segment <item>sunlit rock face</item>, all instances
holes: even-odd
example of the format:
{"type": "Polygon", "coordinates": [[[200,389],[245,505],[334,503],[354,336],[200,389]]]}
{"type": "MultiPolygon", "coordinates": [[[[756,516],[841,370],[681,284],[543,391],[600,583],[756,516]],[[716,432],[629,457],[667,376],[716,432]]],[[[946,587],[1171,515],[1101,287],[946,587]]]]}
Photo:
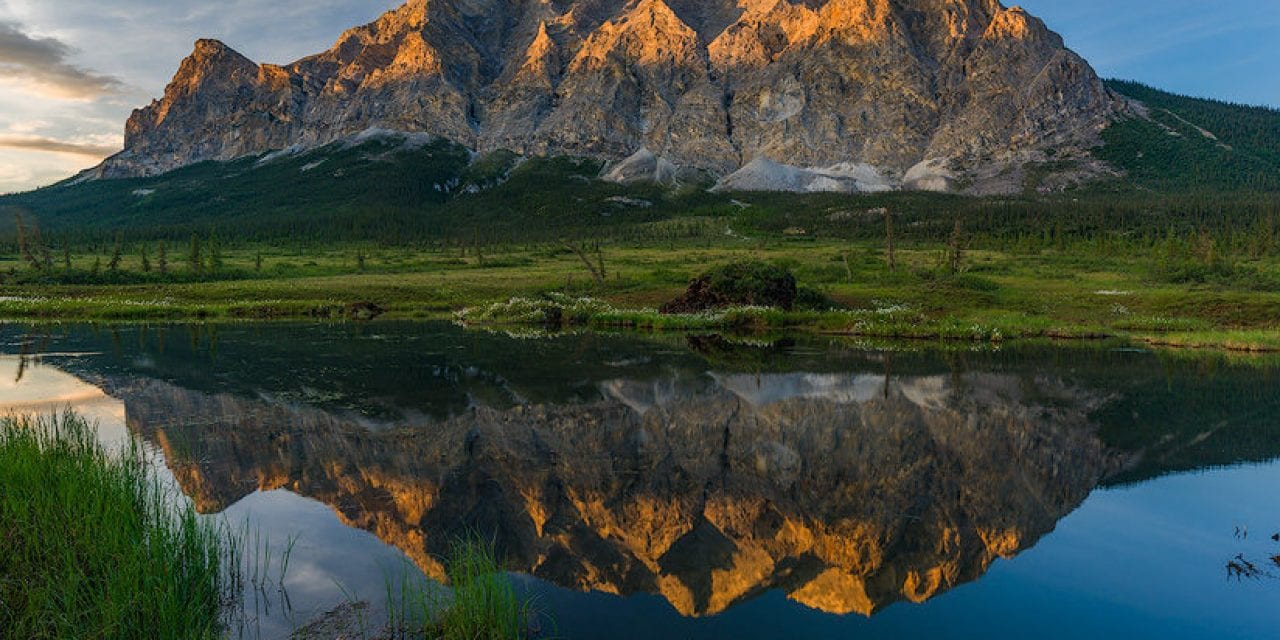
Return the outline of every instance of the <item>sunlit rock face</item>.
{"type": "Polygon", "coordinates": [[[758,158],[806,169],[866,163],[901,184],[907,170],[927,160],[945,159],[949,170],[979,178],[1039,158],[1050,148],[1058,159],[1086,153],[1118,106],[1086,61],[1064,47],[1062,39],[1025,11],[990,0],[413,0],[370,24],[347,31],[329,51],[285,65],[257,65],[216,41],[200,41],[160,100],[134,113],[127,125],[125,151],[105,163],[97,173],[109,177],[153,174],[202,160],[223,160],[298,144],[320,144],[372,128],[431,133],[481,151],[508,149],[524,154],[572,154],[617,161],[645,149],[679,166],[725,176],[758,158]]]}
{"type": "Polygon", "coordinates": [[[897,600],[922,601],[983,574],[995,559],[1018,554],[1054,528],[1120,460],[1100,445],[1088,416],[1104,399],[1053,379],[979,374],[894,379],[864,375],[733,375],[647,381],[619,380],[600,383],[600,399],[580,404],[476,408],[446,420],[416,425],[372,425],[312,408],[189,391],[155,380],[106,385],[127,404],[130,428],[161,447],[181,485],[203,512],[219,511],[254,491],[282,488],[325,502],[343,518],[407,552],[429,575],[443,576],[436,559],[457,536],[477,531],[494,536],[512,566],[572,589],[660,594],[685,616],[711,615],[770,589],[781,589],[797,602],[829,612],[871,614],[897,600]]]}

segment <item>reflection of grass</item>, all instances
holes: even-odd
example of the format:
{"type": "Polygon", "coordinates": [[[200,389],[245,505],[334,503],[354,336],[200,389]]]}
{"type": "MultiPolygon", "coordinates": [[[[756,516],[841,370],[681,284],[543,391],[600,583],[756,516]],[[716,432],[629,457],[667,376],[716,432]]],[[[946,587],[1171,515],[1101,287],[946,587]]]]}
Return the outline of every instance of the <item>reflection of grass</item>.
{"type": "Polygon", "coordinates": [[[530,603],[519,598],[510,579],[502,570],[490,545],[471,539],[464,539],[454,544],[445,564],[451,588],[448,593],[411,580],[406,574],[387,582],[389,629],[393,637],[402,639],[425,638],[444,640],[516,640],[530,636],[532,609],[530,603]]]}
{"type": "Polygon", "coordinates": [[[1273,353],[1280,352],[1280,334],[1269,331],[1184,331],[1140,336],[1141,340],[1155,346],[1198,349],[1212,348],[1245,353],[1273,353]]]}
{"type": "Polygon", "coordinates": [[[214,527],[199,521],[191,507],[176,508],[149,471],[144,455],[134,447],[117,454],[105,451],[83,419],[69,414],[49,419],[4,418],[0,423],[0,539],[5,547],[0,555],[0,629],[15,638],[220,638],[220,616],[237,582],[226,568],[234,565],[234,552],[214,527]]]}

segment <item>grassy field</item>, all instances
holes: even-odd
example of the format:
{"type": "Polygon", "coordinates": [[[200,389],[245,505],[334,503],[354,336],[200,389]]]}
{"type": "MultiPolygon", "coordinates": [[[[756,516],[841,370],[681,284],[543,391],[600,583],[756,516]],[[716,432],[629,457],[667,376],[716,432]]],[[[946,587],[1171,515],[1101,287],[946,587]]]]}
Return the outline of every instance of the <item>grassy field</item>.
{"type": "Polygon", "coordinates": [[[217,529],[198,520],[192,509],[173,509],[136,449],[115,456],[99,446],[91,426],[71,415],[41,420],[6,418],[0,421],[0,537],[5,547],[0,556],[0,628],[6,638],[123,638],[212,639],[222,637],[222,614],[234,588],[227,555],[231,553],[217,529]]]}
{"type": "MultiPolygon", "coordinates": [[[[516,298],[539,300],[556,293],[600,302],[581,324],[650,330],[795,328],[837,334],[904,338],[1002,340],[1030,337],[1083,338],[1120,335],[1157,344],[1251,350],[1280,350],[1280,260],[1264,257],[1170,258],[1164,249],[1100,248],[1093,245],[1019,251],[967,250],[952,273],[944,245],[914,245],[896,250],[896,270],[889,269],[881,243],[871,241],[748,239],[727,236],[696,241],[606,245],[587,254],[605,259],[605,281],[597,283],[579,255],[560,245],[432,250],[330,246],[311,250],[285,250],[268,247],[227,250],[217,273],[198,273],[172,257],[169,275],[142,271],[138,255],[124,255],[115,273],[100,267],[93,284],[77,284],[103,256],[73,255],[70,276],[34,276],[13,257],[0,262],[0,273],[10,273],[0,304],[0,318],[62,320],[214,320],[348,317],[357,303],[373,303],[389,318],[447,318],[466,308],[481,309],[516,298]],[[709,266],[747,259],[768,261],[793,271],[801,285],[815,289],[845,308],[839,311],[786,313],[755,310],[696,316],[660,316],[652,310],[679,294],[693,277],[709,266]]],[[[492,314],[479,322],[503,322],[511,317],[492,314]]]]}

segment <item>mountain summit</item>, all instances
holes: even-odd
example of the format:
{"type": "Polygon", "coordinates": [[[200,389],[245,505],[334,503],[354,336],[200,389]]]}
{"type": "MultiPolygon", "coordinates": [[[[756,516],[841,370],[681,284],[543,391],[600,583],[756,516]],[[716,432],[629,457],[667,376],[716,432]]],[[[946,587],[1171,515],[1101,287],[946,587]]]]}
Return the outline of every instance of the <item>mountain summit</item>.
{"type": "MultiPolygon", "coordinates": [[[[413,0],[369,24],[345,32],[330,50],[286,65],[256,64],[217,41],[201,40],[160,99],[129,117],[124,151],[104,162],[95,174],[104,177],[152,175],[200,161],[230,159],[287,147],[319,145],[373,128],[430,133],[480,152],[505,149],[524,155],[574,155],[617,161],[637,156],[723,178],[747,166],[753,176],[764,162],[826,176],[832,167],[854,168],[874,184],[936,189],[998,182],[997,176],[1046,157],[1084,157],[1123,103],[1107,90],[1090,66],[1037,18],[993,0],[413,0]]],[[[862,180],[814,180],[805,185],[860,185],[862,180]]]]}

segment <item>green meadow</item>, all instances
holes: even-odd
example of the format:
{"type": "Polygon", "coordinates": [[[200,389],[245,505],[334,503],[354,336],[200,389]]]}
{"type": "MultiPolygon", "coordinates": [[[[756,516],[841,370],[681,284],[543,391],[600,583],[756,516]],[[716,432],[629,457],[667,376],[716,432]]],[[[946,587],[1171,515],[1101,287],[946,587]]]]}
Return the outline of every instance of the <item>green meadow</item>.
{"type": "Polygon", "coordinates": [[[836,334],[921,339],[999,340],[1032,337],[1082,338],[1116,336],[1170,345],[1265,351],[1280,347],[1280,259],[1267,255],[1227,258],[1198,254],[1196,247],[1125,247],[1114,251],[1082,246],[1017,250],[963,249],[953,270],[947,244],[895,247],[892,269],[883,242],[818,239],[709,238],[656,244],[604,243],[588,252],[591,262],[604,261],[604,276],[599,282],[580,255],[558,244],[454,249],[334,247],[289,251],[267,247],[226,250],[218,272],[201,274],[184,265],[172,266],[169,275],[142,271],[137,254],[124,257],[115,272],[99,270],[100,283],[76,283],[101,256],[76,255],[65,283],[55,274],[39,277],[10,261],[15,272],[0,304],[0,318],[54,320],[215,320],[349,318],[362,303],[372,303],[386,318],[443,318],[468,309],[473,324],[532,323],[540,319],[490,308],[519,299],[555,304],[553,297],[596,300],[590,313],[566,316],[565,324],[648,330],[723,329],[750,330],[786,328],[836,334]],[[661,316],[655,308],[678,295],[705,267],[743,260],[762,260],[791,270],[801,285],[818,291],[834,303],[831,308],[787,312],[748,309],[686,316],[661,316]]]}

